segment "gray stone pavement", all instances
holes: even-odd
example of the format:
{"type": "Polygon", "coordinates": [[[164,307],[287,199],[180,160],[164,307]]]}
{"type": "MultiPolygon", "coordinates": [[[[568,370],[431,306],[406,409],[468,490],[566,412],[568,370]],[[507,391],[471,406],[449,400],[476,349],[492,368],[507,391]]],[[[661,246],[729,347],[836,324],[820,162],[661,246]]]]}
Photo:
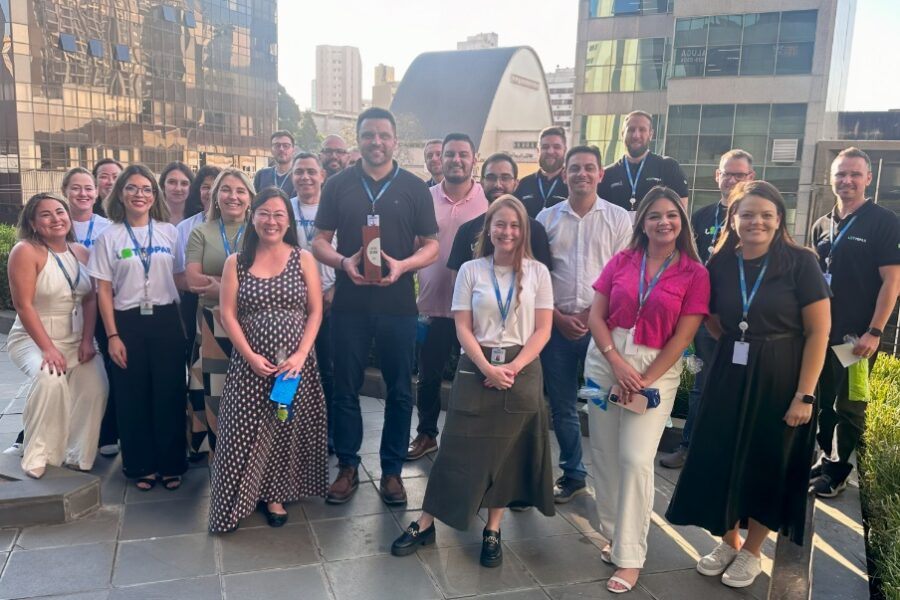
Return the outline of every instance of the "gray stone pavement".
{"type": "MultiPolygon", "coordinates": [[[[94,473],[102,478],[103,507],[97,512],[77,521],[60,525],[0,530],[0,598],[65,598],[74,600],[175,599],[291,599],[316,600],[392,599],[417,600],[470,597],[504,600],[563,600],[611,598],[604,585],[613,570],[599,560],[602,538],[597,532],[593,496],[582,496],[561,508],[551,519],[532,511],[507,514],[503,523],[504,565],[494,570],[479,567],[481,520],[465,533],[438,524],[437,544],[404,559],[389,556],[389,545],[420,508],[432,462],[429,457],[407,465],[404,472],[410,502],[405,509],[390,509],[380,501],[375,487],[380,476],[377,451],[383,416],[382,401],[366,397],[362,402],[365,434],[359,492],[350,503],[335,508],[317,499],[289,505],[290,523],[281,529],[270,529],[259,513],[247,518],[236,533],[213,537],[206,533],[209,486],[206,466],[194,464],[180,490],[140,492],[122,478],[119,459],[98,458],[94,473]]],[[[669,526],[662,517],[678,473],[659,468],[649,554],[637,588],[626,597],[636,599],[765,598],[769,579],[763,574],[752,587],[737,592],[695,572],[696,558],[713,548],[716,541],[701,529],[669,526]]],[[[817,600],[867,597],[856,487],[832,502],[818,504],[813,597],[817,600]]],[[[22,379],[3,351],[0,355],[0,448],[9,445],[21,425],[22,379]]],[[[770,572],[775,543],[766,544],[766,572],[770,572]]]]}

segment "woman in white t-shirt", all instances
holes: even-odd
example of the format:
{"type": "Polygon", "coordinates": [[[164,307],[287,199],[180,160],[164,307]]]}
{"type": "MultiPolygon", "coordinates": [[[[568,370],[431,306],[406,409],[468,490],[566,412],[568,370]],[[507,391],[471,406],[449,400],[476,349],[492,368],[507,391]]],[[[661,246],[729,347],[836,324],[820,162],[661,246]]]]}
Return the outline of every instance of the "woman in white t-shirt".
{"type": "Polygon", "coordinates": [[[511,195],[503,195],[490,205],[474,260],[464,263],[457,276],[452,305],[458,337],[463,351],[459,361],[439,453],[430,475],[421,516],[392,544],[392,555],[403,556],[435,541],[435,517],[457,529],[466,529],[480,508],[488,508],[488,521],[483,533],[481,564],[489,568],[501,565],[500,523],[506,506],[534,506],[547,516],[555,514],[552,489],[552,468],[549,450],[547,410],[543,398],[543,384],[539,353],[550,338],[553,306],[552,286],[548,269],[531,256],[529,220],[523,204],[511,195]]]}
{"type": "Polygon", "coordinates": [[[111,377],[117,408],[124,474],[137,480],[138,489],[146,491],[152,488],[160,476],[166,489],[176,490],[186,469],[184,424],[185,370],[183,353],[172,349],[183,348],[184,338],[177,302],[175,257],[179,251],[175,226],[167,222],[169,215],[152,172],[145,165],[135,164],[127,167],[118,178],[106,202],[106,213],[112,223],[96,241],[89,263],[89,272],[97,280],[100,311],[109,339],[109,352],[112,360],[111,377]]]}

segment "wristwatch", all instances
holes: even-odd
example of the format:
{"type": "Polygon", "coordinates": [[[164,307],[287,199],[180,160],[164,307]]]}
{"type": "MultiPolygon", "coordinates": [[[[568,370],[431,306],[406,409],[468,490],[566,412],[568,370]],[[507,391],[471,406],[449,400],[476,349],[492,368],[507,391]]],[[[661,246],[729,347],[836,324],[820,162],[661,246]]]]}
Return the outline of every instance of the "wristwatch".
{"type": "Polygon", "coordinates": [[[882,330],[875,327],[870,327],[867,331],[868,334],[878,338],[881,338],[883,334],[882,330]]]}
{"type": "Polygon", "coordinates": [[[798,393],[795,397],[799,398],[803,403],[810,404],[814,404],[816,399],[815,395],[803,394],[798,393]]]}

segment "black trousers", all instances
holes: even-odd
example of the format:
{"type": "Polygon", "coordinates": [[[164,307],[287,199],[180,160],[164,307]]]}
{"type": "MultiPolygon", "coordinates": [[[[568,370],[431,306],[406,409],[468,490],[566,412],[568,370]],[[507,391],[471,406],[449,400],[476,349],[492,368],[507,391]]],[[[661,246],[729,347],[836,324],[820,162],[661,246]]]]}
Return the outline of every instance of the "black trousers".
{"type": "Polygon", "coordinates": [[[333,448],[333,425],[332,412],[334,381],[334,363],[333,342],[331,322],[331,311],[324,313],[321,325],[315,343],[316,356],[322,385],[326,402],[328,425],[328,440],[329,448],[333,448]]]}
{"type": "Polygon", "coordinates": [[[418,421],[417,432],[434,438],[438,436],[438,420],[441,408],[441,386],[445,367],[455,346],[458,346],[454,318],[432,317],[426,336],[420,350],[418,365],[417,398],[418,421]]]}
{"type": "MultiPolygon", "coordinates": [[[[112,385],[110,385],[107,403],[101,425],[99,437],[98,446],[112,445],[118,443],[118,433],[115,403],[112,385]]],[[[95,338],[104,361],[104,366],[109,380],[112,381],[112,376],[111,371],[113,364],[108,351],[108,340],[105,328],[98,308],[97,322],[95,329],[95,338]]]]}
{"type": "Polygon", "coordinates": [[[115,311],[115,323],[127,352],[127,368],[123,369],[113,364],[111,371],[111,381],[117,406],[117,417],[124,472],[127,477],[143,477],[158,473],[163,476],[182,475],[186,470],[185,408],[186,374],[183,352],[184,336],[178,306],[174,304],[154,307],[153,315],[141,315],[139,308],[123,311],[115,311]]]}
{"type": "MultiPolygon", "coordinates": [[[[850,456],[861,444],[865,427],[865,415],[867,402],[849,400],[849,382],[848,369],[844,368],[833,351],[829,349],[819,381],[819,406],[817,442],[824,454],[823,471],[838,481],[843,481],[851,472],[852,466],[849,462],[850,456]]],[[[869,360],[870,373],[877,357],[877,351],[869,360]]]]}

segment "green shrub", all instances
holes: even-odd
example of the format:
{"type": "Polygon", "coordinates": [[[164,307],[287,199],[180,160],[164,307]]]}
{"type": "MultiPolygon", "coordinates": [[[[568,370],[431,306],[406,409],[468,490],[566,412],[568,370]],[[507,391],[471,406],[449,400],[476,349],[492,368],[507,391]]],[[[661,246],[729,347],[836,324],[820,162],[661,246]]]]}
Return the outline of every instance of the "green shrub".
{"type": "Polygon", "coordinates": [[[882,355],[876,364],[871,380],[872,397],[867,408],[865,442],[862,460],[862,487],[864,508],[868,518],[868,549],[875,572],[869,574],[881,582],[884,597],[893,599],[900,598],[900,496],[900,358],[882,355]]]}
{"type": "Polygon", "coordinates": [[[14,226],[0,223],[0,310],[13,309],[12,304],[8,281],[7,264],[9,253],[16,240],[16,230],[14,226]]]}

